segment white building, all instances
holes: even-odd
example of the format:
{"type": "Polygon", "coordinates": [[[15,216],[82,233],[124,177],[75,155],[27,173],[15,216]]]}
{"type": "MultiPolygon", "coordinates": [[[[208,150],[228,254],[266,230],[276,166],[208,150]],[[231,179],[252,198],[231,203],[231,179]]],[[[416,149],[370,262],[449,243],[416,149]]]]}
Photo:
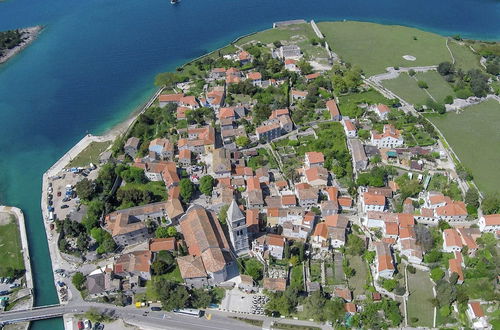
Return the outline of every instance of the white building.
{"type": "Polygon", "coordinates": [[[480,231],[483,232],[496,232],[500,230],[500,214],[493,214],[491,215],[484,215],[480,218],[478,223],[480,231]]]}
{"type": "Polygon", "coordinates": [[[385,210],[386,203],[386,199],[385,196],[377,194],[370,193],[368,192],[363,192],[363,197],[361,201],[363,209],[364,212],[375,211],[381,212],[385,210]]]}
{"type": "Polygon", "coordinates": [[[401,131],[396,129],[393,125],[388,124],[383,127],[383,133],[379,134],[379,133],[375,131],[371,131],[371,144],[380,148],[394,148],[402,146],[404,142],[404,140],[401,134],[401,131]]]}

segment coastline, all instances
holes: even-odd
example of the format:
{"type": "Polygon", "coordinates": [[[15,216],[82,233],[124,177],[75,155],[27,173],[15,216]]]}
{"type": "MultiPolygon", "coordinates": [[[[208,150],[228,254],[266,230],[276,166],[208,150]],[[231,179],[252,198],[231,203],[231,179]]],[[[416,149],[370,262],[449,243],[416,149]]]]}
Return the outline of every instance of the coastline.
{"type": "MultiPolygon", "coordinates": [[[[29,250],[29,244],[26,227],[25,218],[22,210],[16,207],[6,206],[0,206],[0,212],[8,213],[13,215],[16,217],[18,224],[22,247],[22,253],[24,262],[25,270],[26,287],[30,292],[30,298],[28,302],[29,308],[33,308],[34,298],[34,287],[33,276],[31,266],[31,262],[29,250]]],[[[26,329],[30,328],[29,327],[29,323],[26,323],[26,329]]]]}
{"type": "MultiPolygon", "coordinates": [[[[119,136],[126,133],[138,117],[141,114],[149,108],[157,98],[159,94],[164,90],[160,87],[150,98],[147,102],[135,111],[125,120],[106,131],[105,134],[99,136],[88,134],[79,141],[45,172],[42,177],[41,206],[42,215],[45,232],[49,249],[49,253],[51,261],[52,271],[61,268],[76,271],[77,266],[73,263],[66,260],[60,252],[58,247],[57,234],[52,233],[56,230],[50,228],[51,222],[48,221],[49,216],[47,200],[49,183],[49,179],[59,174],[69,163],[69,162],[93,142],[98,142],[113,141],[119,136]]],[[[64,302],[61,298],[60,292],[57,291],[60,304],[64,304],[71,300],[73,295],[79,295],[80,293],[69,290],[69,299],[64,302]]]]}
{"type": "Polygon", "coordinates": [[[37,39],[38,35],[40,34],[43,29],[43,26],[39,25],[37,26],[20,29],[19,30],[27,35],[26,39],[23,40],[20,44],[13,48],[6,51],[4,55],[0,57],[0,64],[6,63],[10,59],[19,53],[37,39]]]}

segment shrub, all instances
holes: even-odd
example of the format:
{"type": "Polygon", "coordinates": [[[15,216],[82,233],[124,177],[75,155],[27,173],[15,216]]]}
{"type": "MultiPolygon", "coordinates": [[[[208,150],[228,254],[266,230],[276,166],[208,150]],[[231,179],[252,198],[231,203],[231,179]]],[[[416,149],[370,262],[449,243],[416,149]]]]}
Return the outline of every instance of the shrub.
{"type": "Polygon", "coordinates": [[[417,83],[418,87],[423,89],[427,89],[428,88],[428,84],[424,81],[419,80],[417,83]]]}

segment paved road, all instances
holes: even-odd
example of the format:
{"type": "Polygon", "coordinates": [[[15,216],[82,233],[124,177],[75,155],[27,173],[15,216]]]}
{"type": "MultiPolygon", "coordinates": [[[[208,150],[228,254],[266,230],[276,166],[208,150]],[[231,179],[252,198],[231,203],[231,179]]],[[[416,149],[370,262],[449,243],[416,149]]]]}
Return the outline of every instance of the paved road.
{"type": "Polygon", "coordinates": [[[224,315],[218,314],[212,314],[211,319],[207,320],[205,317],[199,318],[189,316],[185,316],[163,311],[157,312],[149,311],[146,309],[137,309],[134,307],[119,307],[105,304],[93,303],[85,303],[77,306],[56,306],[30,310],[18,311],[12,311],[0,313],[0,323],[13,323],[22,321],[49,318],[60,317],[64,314],[82,314],[92,308],[96,309],[100,312],[114,317],[119,318],[128,323],[138,324],[154,328],[169,329],[184,329],[188,330],[211,329],[230,330],[237,329],[254,329],[256,328],[242,322],[228,318],[224,315]]]}

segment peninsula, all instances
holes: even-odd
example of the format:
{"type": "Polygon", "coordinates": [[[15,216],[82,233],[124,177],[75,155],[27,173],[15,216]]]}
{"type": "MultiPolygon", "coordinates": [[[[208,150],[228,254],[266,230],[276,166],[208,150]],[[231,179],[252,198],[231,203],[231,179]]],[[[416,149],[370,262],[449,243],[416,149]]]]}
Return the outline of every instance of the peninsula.
{"type": "Polygon", "coordinates": [[[86,136],[44,174],[41,205],[61,304],[32,312],[0,313],[0,322],[38,319],[48,315],[71,315],[66,324],[108,323],[114,318],[139,327],[216,328],[334,328],[443,327],[493,328],[499,325],[497,272],[500,219],[499,176],[492,151],[499,144],[500,100],[498,96],[500,54],[498,44],[450,38],[406,27],[357,22],[309,22],[298,20],[274,23],[271,29],[239,38],[229,45],[156,77],[157,91],[135,116],[104,137],[86,136]],[[456,130],[468,138],[457,138],[456,130]]]}
{"type": "Polygon", "coordinates": [[[35,26],[21,29],[5,31],[0,31],[0,64],[7,62],[11,58],[17,54],[25,48],[36,39],[39,34],[43,28],[42,26],[35,26]]]}

